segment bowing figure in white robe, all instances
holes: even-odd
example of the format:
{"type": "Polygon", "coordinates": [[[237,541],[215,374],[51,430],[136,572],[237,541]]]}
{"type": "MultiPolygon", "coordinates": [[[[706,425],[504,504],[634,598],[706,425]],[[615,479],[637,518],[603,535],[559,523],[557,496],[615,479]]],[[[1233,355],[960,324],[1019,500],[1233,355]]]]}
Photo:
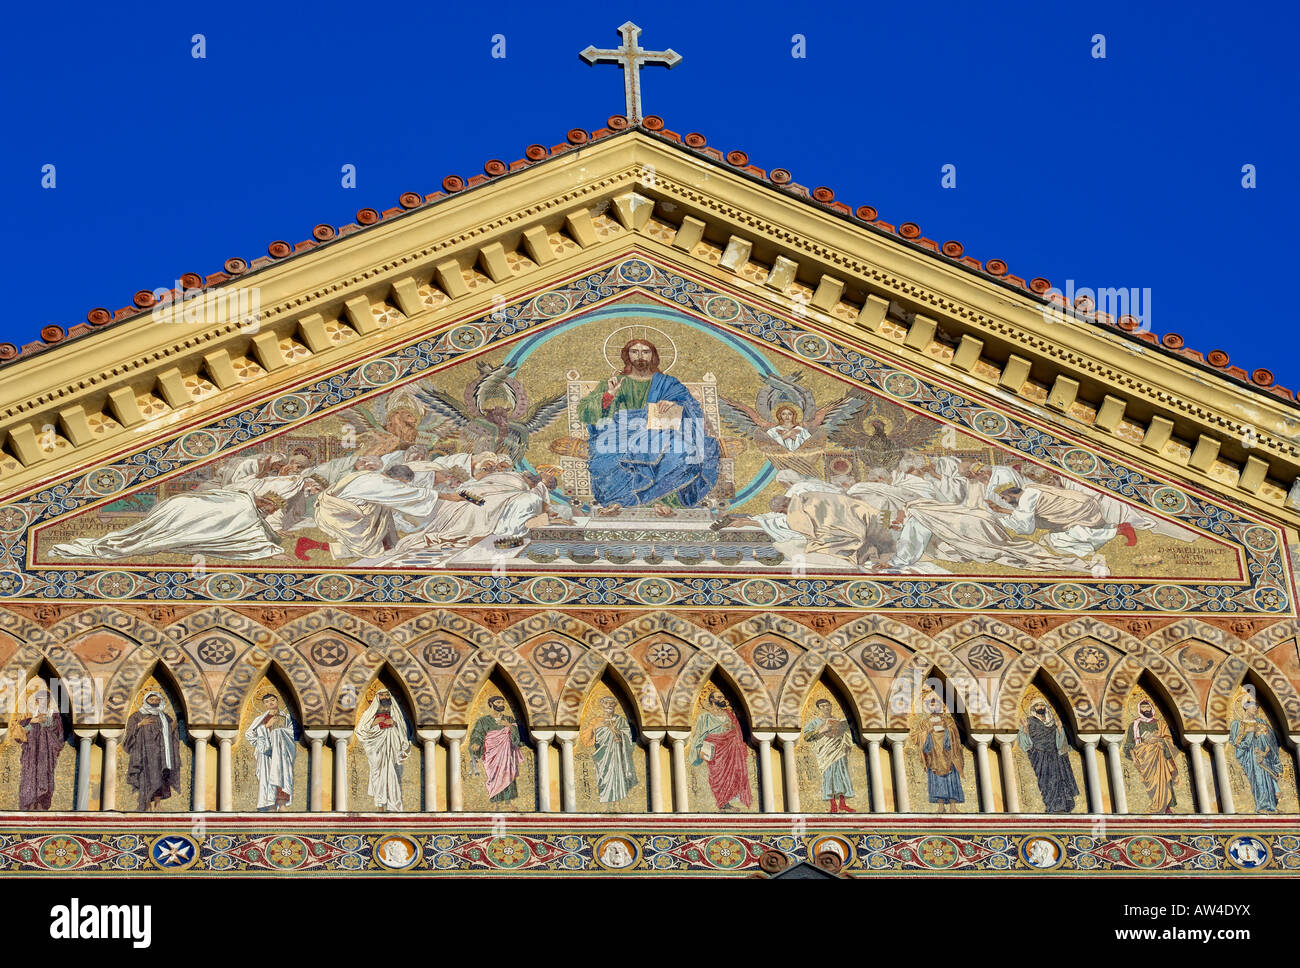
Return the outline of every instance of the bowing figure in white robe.
{"type": "Polygon", "coordinates": [[[356,736],[365,751],[369,767],[368,792],[377,810],[399,812],[402,808],[402,779],[403,765],[410,753],[411,745],[406,719],[388,690],[381,688],[363,714],[356,730],[356,736]]]}

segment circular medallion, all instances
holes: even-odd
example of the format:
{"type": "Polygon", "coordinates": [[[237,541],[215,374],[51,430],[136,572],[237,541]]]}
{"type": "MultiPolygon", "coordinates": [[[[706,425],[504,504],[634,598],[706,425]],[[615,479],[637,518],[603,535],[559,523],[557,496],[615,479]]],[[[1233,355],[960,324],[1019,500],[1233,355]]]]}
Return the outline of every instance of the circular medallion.
{"type": "Polygon", "coordinates": [[[156,867],[169,871],[178,871],[188,869],[196,863],[200,853],[198,844],[188,836],[180,835],[163,835],[154,840],[149,846],[149,858],[156,867]]]}
{"type": "Polygon", "coordinates": [[[880,643],[871,643],[864,647],[861,654],[861,661],[864,666],[875,671],[886,671],[892,668],[897,662],[897,654],[890,648],[880,643]]]}
{"type": "Polygon", "coordinates": [[[554,670],[564,668],[570,663],[572,656],[570,648],[564,643],[553,640],[539,644],[533,651],[533,657],[537,664],[543,668],[554,670]]]}
{"type": "Polygon", "coordinates": [[[483,345],[486,338],[484,333],[480,327],[468,324],[457,327],[450,332],[448,339],[449,344],[457,350],[466,351],[476,349],[483,345]]]}
{"type": "Polygon", "coordinates": [[[343,601],[352,595],[354,588],[353,580],[344,574],[331,574],[317,579],[313,585],[316,596],[321,599],[328,601],[343,601]]]}
{"type": "Polygon", "coordinates": [[[1074,448],[1065,452],[1061,459],[1062,465],[1072,472],[1084,477],[1090,477],[1095,471],[1098,464],[1098,458],[1088,451],[1078,448],[1074,448]]]}
{"type": "Polygon", "coordinates": [[[852,846],[846,839],[836,836],[823,836],[815,839],[810,846],[809,854],[810,860],[815,860],[825,854],[830,853],[839,857],[841,868],[848,865],[854,857],[854,852],[852,846]]]}
{"type": "Polygon", "coordinates": [[[1172,487],[1165,486],[1157,489],[1151,495],[1151,503],[1157,510],[1171,514],[1181,513],[1187,506],[1187,496],[1181,491],[1172,487]]]}
{"type": "Polygon", "coordinates": [[[102,496],[118,492],[125,484],[125,477],[120,471],[111,467],[104,467],[91,472],[84,480],[86,488],[94,494],[102,496]]]}
{"type": "Polygon", "coordinates": [[[40,860],[44,866],[51,869],[62,870],[76,866],[83,856],[83,849],[80,841],[68,836],[50,836],[43,841],[39,849],[40,860]]]}
{"type": "Polygon", "coordinates": [[[1186,608],[1189,598],[1187,592],[1179,586],[1173,585],[1162,585],[1155,588],[1151,594],[1152,599],[1158,608],[1167,611],[1178,611],[1186,608]]]}
{"type": "Polygon", "coordinates": [[[460,659],[460,652],[453,644],[445,640],[439,640],[425,645],[422,653],[426,664],[434,668],[450,668],[456,665],[460,659]]]}
{"type": "Polygon", "coordinates": [[[389,360],[380,359],[372,361],[364,365],[360,371],[361,382],[372,387],[386,386],[396,379],[399,371],[395,363],[389,360]]]}
{"type": "Polygon", "coordinates": [[[350,649],[340,641],[332,639],[326,639],[313,643],[310,647],[309,651],[312,661],[320,667],[335,667],[344,663],[350,655],[350,649]]]}
{"type": "Polygon", "coordinates": [[[897,371],[888,375],[883,382],[884,389],[893,396],[905,399],[911,399],[919,392],[920,386],[919,382],[909,374],[897,371]]]}
{"type": "Polygon", "coordinates": [[[1253,597],[1256,606],[1265,611],[1277,611],[1285,607],[1285,601],[1277,588],[1271,587],[1265,587],[1256,590],[1253,597]]]}
{"type": "Polygon", "coordinates": [[[621,263],[618,268],[619,275],[626,281],[630,283],[643,283],[651,277],[652,271],[649,265],[644,261],[632,259],[621,263]]]}
{"type": "Polygon", "coordinates": [[[972,609],[980,608],[986,601],[986,593],[980,585],[969,582],[960,582],[950,586],[949,595],[951,602],[958,607],[972,609]]]}
{"type": "Polygon", "coordinates": [[[881,585],[872,581],[857,581],[849,584],[845,590],[845,596],[852,605],[863,608],[871,608],[877,606],[883,600],[884,592],[881,585]]]}
{"type": "Polygon", "coordinates": [[[23,580],[22,576],[14,572],[0,571],[0,597],[16,597],[21,593],[23,586],[23,580]]]}
{"type": "Polygon", "coordinates": [[[729,322],[739,318],[741,311],[739,303],[735,300],[725,296],[714,296],[706,301],[704,305],[705,312],[714,319],[723,322],[729,322]]]}
{"type": "Polygon", "coordinates": [[[639,581],[635,587],[635,595],[643,604],[658,605],[667,603],[673,597],[673,589],[671,584],[663,579],[652,578],[639,581]]]}
{"type": "Polygon", "coordinates": [[[657,642],[647,650],[646,657],[650,664],[660,669],[668,669],[677,665],[681,658],[681,653],[677,646],[669,642],[657,642]]]}
{"type": "Polygon", "coordinates": [[[916,846],[918,858],[923,865],[932,869],[946,869],[951,867],[957,862],[958,854],[956,845],[949,838],[933,836],[924,839],[916,846]]]}
{"type": "Polygon", "coordinates": [[[1097,646],[1085,645],[1075,650],[1073,657],[1075,665],[1081,670],[1091,673],[1099,673],[1105,670],[1109,664],[1109,658],[1106,652],[1097,646]]]}
{"type": "Polygon", "coordinates": [[[987,436],[996,437],[1005,433],[1008,427],[1008,420],[999,413],[989,410],[981,410],[974,415],[970,424],[978,431],[987,436]]]}
{"type": "Polygon", "coordinates": [[[640,851],[636,843],[629,837],[617,835],[603,837],[593,848],[593,855],[598,865],[611,870],[622,870],[634,866],[639,858],[640,851]]]}
{"type": "Polygon", "coordinates": [[[427,580],[423,585],[425,597],[428,601],[440,603],[452,602],[459,598],[461,590],[459,581],[449,576],[437,576],[427,580]]]}
{"type": "Polygon", "coordinates": [[[407,836],[391,834],[382,837],[376,842],[373,854],[375,861],[383,867],[392,870],[404,870],[412,868],[418,860],[420,852],[418,846],[414,840],[407,836]]]}
{"type": "Polygon", "coordinates": [[[107,598],[120,599],[128,597],[133,593],[137,581],[131,574],[123,572],[107,572],[97,577],[94,586],[101,596],[107,598]]]}
{"type": "Polygon", "coordinates": [[[1164,861],[1166,857],[1166,850],[1163,844],[1156,839],[1144,837],[1137,837],[1129,840],[1124,849],[1126,857],[1134,866],[1145,869],[1153,869],[1159,867],[1164,861]]]}
{"type": "Polygon", "coordinates": [[[187,456],[194,458],[200,458],[209,456],[215,452],[218,446],[217,437],[206,431],[194,431],[181,438],[179,445],[181,452],[187,456]]]}
{"type": "Polygon", "coordinates": [[[829,344],[823,338],[809,333],[805,333],[797,338],[794,343],[794,349],[797,354],[807,359],[816,360],[823,358],[829,352],[829,344]]]}
{"type": "Polygon", "coordinates": [[[782,646],[769,642],[758,644],[754,652],[754,661],[762,668],[769,671],[775,671],[784,667],[789,662],[789,651],[782,646]]]}
{"type": "Polygon", "coordinates": [[[278,419],[284,422],[295,421],[309,412],[309,404],[303,397],[292,394],[287,394],[274,400],[271,405],[272,414],[278,419]]]}
{"type": "Polygon", "coordinates": [[[1264,527],[1256,526],[1248,529],[1244,535],[1244,541],[1250,547],[1258,551],[1265,551],[1270,550],[1276,546],[1276,535],[1269,529],[1264,527]]]}
{"type": "Polygon", "coordinates": [[[268,865],[283,870],[292,870],[302,865],[306,859],[308,851],[305,843],[300,838],[289,836],[280,836],[268,842],[265,848],[265,860],[268,865]]]}
{"type": "Polygon", "coordinates": [[[980,672],[992,672],[1001,668],[1005,660],[1002,651],[990,643],[986,642],[979,642],[970,648],[967,655],[967,662],[970,667],[980,672]]]}
{"type": "Polygon", "coordinates": [[[747,861],[747,851],[743,843],[734,837],[726,836],[714,836],[707,841],[704,848],[704,854],[707,861],[711,866],[727,870],[739,868],[747,861]]]}
{"type": "Polygon", "coordinates": [[[757,579],[748,581],[742,584],[740,590],[742,597],[748,604],[762,606],[770,605],[776,602],[779,596],[778,588],[772,582],[757,579]]]}
{"type": "Polygon", "coordinates": [[[1020,859],[1028,867],[1042,871],[1058,869],[1065,860],[1065,851],[1063,843],[1055,837],[1044,835],[1037,835],[1023,839],[1019,846],[1020,859]]]}
{"type": "Polygon", "coordinates": [[[1088,596],[1086,590],[1080,585],[1069,583],[1063,583],[1052,586],[1049,594],[1054,604],[1063,609],[1070,610],[1080,608],[1086,604],[1088,596]]]}
{"type": "Polygon", "coordinates": [[[1257,870],[1268,867],[1271,855],[1270,849],[1262,837],[1251,835],[1239,835],[1229,840],[1225,848],[1225,859],[1236,868],[1243,870],[1257,870]]]}
{"type": "Polygon", "coordinates": [[[0,532],[7,533],[13,533],[21,531],[26,526],[28,519],[26,514],[21,508],[14,506],[0,508],[0,532]]]}
{"type": "Polygon", "coordinates": [[[538,296],[534,302],[534,309],[538,315],[548,318],[560,315],[568,311],[570,307],[570,302],[566,295],[559,292],[549,292],[538,296]]]}
{"type": "Polygon", "coordinates": [[[218,637],[210,637],[199,643],[196,650],[197,657],[205,663],[211,665],[224,665],[232,661],[236,654],[236,648],[234,644],[226,639],[218,637]]]}
{"type": "Polygon", "coordinates": [[[568,587],[565,582],[557,578],[547,577],[534,580],[529,587],[530,594],[535,601],[542,604],[555,604],[564,600],[568,592],[568,587]]]}
{"type": "Polygon", "coordinates": [[[1201,675],[1212,669],[1215,663],[1215,659],[1213,655],[1195,646],[1187,646],[1179,651],[1178,658],[1180,665],[1189,672],[1196,675],[1201,675]]]}
{"type": "Polygon", "coordinates": [[[487,857],[494,866],[507,869],[516,869],[527,863],[531,858],[531,852],[527,843],[519,838],[511,836],[494,837],[490,842],[487,849],[487,857]]]}
{"type": "Polygon", "coordinates": [[[212,597],[221,600],[234,600],[242,597],[245,589],[245,580],[237,574],[223,572],[213,576],[207,581],[207,590],[212,597]]]}

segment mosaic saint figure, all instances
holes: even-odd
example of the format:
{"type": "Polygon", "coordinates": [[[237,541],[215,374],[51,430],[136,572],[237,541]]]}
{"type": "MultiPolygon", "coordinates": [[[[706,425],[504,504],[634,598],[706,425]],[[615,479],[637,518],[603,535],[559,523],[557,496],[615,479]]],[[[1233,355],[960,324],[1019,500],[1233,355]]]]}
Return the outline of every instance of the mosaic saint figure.
{"type": "Polygon", "coordinates": [[[1278,791],[1283,769],[1276,735],[1252,696],[1245,693],[1239,705],[1239,712],[1230,725],[1229,741],[1249,783],[1257,812],[1276,812],[1278,807],[1278,791]]]}
{"type": "Polygon", "coordinates": [[[695,723],[692,745],[693,765],[707,764],[709,785],[718,810],[728,810],[736,802],[748,806],[753,805],[748,770],[749,747],[745,740],[740,722],[721,693],[712,691],[695,723]]]}
{"type": "Polygon", "coordinates": [[[281,708],[278,696],[268,692],[261,697],[263,710],[245,732],[245,738],[254,748],[258,786],[257,809],[262,812],[283,810],[292,800],[294,778],[293,774],[294,762],[298,748],[295,721],[281,708]]]}
{"type": "Polygon", "coordinates": [[[848,769],[848,756],[854,746],[850,724],[841,716],[837,716],[830,699],[820,698],[815,702],[816,714],[803,727],[803,740],[813,743],[813,752],[822,777],[822,798],[829,803],[829,813],[843,812],[856,813],[855,809],[848,806],[845,798],[855,795],[848,769]]]}
{"type": "Polygon", "coordinates": [[[931,803],[939,804],[939,812],[955,812],[957,804],[965,801],[962,785],[962,774],[964,766],[963,746],[956,722],[946,709],[942,699],[932,691],[926,695],[923,705],[923,714],[917,717],[910,739],[920,753],[927,775],[928,796],[931,803]]]}
{"type": "Polygon", "coordinates": [[[138,793],[138,810],[143,812],[156,807],[161,800],[169,798],[180,791],[181,768],[179,729],[177,719],[168,715],[161,692],[150,690],[143,698],[139,709],[129,717],[122,745],[129,758],[127,782],[138,793]]]}
{"type": "Polygon", "coordinates": [[[402,780],[403,764],[409,755],[411,746],[406,721],[400,709],[393,701],[389,690],[380,688],[363,714],[356,729],[356,736],[365,751],[369,767],[368,792],[377,810],[398,811],[402,809],[402,780]]]}
{"type": "Polygon", "coordinates": [[[618,699],[608,695],[599,698],[600,715],[585,726],[579,744],[591,748],[595,765],[599,800],[603,803],[617,802],[627,797],[638,782],[634,759],[636,746],[629,722],[619,709],[618,699]]]}
{"type": "Polygon", "coordinates": [[[1068,754],[1069,744],[1063,724],[1057,719],[1047,702],[1037,697],[1031,703],[1028,715],[1022,722],[1017,741],[1027,755],[1038,784],[1045,811],[1051,813],[1070,813],[1074,808],[1075,799],[1079,792],[1068,754]]]}
{"type": "Polygon", "coordinates": [[[65,730],[63,718],[59,710],[52,705],[48,689],[42,688],[33,692],[27,700],[27,716],[18,720],[14,732],[14,739],[23,746],[20,758],[19,808],[24,811],[49,810],[54,791],[55,769],[65,741],[65,730]]]}
{"type": "Polygon", "coordinates": [[[579,401],[576,415],[589,429],[589,466],[593,497],[606,513],[614,513],[624,507],[654,506],[658,514],[669,516],[677,509],[698,506],[718,481],[720,443],[707,433],[702,406],[679,380],[660,371],[659,349],[646,339],[631,339],[620,351],[624,368],[579,401]]]}
{"type": "Polygon", "coordinates": [[[487,699],[489,712],[476,721],[470,734],[468,749],[471,757],[482,762],[487,792],[491,802],[513,801],[518,796],[517,779],[524,756],[522,751],[518,723],[507,713],[505,697],[494,695],[487,699]]]}
{"type": "Polygon", "coordinates": [[[1174,783],[1178,776],[1176,757],[1178,753],[1168,728],[1162,719],[1156,716],[1154,705],[1149,699],[1143,698],[1138,703],[1136,716],[1127,728],[1122,752],[1133,761],[1146,789],[1152,814],[1171,814],[1176,803],[1176,794],[1174,783]]]}

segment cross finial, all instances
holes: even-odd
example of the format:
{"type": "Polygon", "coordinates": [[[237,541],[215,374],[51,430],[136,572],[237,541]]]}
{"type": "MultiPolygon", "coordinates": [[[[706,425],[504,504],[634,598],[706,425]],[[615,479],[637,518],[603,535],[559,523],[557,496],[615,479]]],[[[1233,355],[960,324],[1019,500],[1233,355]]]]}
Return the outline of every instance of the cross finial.
{"type": "Polygon", "coordinates": [[[618,28],[624,43],[617,49],[600,49],[590,46],[580,53],[580,57],[588,64],[607,63],[618,63],[623,72],[626,104],[625,113],[630,124],[636,125],[641,119],[641,102],[639,72],[642,66],[658,64],[671,68],[682,61],[681,55],[670,49],[662,51],[648,51],[640,48],[638,42],[641,28],[629,21],[618,28]]]}

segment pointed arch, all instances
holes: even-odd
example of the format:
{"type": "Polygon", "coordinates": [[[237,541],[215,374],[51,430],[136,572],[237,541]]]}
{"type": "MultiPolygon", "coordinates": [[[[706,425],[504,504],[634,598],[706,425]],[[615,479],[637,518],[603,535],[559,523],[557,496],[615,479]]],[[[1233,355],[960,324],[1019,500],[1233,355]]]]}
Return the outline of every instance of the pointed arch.
{"type": "Polygon", "coordinates": [[[430,634],[441,632],[452,634],[478,648],[492,648],[498,641],[490,630],[459,613],[439,608],[420,612],[416,617],[393,628],[387,633],[393,642],[409,648],[430,634]]]}
{"type": "Polygon", "coordinates": [[[996,726],[999,731],[1018,729],[1016,723],[1025,693],[1040,674],[1050,682],[1059,701],[1066,708],[1068,723],[1075,733],[1100,731],[1103,727],[1100,710],[1073,667],[1056,652],[1036,642],[1034,649],[1018,655],[1004,675],[999,690],[996,714],[996,726]]]}
{"type": "Polygon", "coordinates": [[[222,728],[235,728],[238,724],[241,710],[250,690],[273,666],[285,683],[300,712],[300,721],[305,728],[325,728],[329,726],[329,706],[323,686],[311,667],[296,649],[281,639],[263,646],[255,646],[239,657],[225,677],[217,693],[213,725],[222,728]]]}
{"type": "Polygon", "coordinates": [[[103,721],[108,724],[125,725],[131,701],[147,678],[160,669],[170,681],[179,701],[186,724],[190,726],[211,724],[214,718],[214,705],[206,680],[195,662],[184,650],[164,637],[158,647],[138,646],[115,670],[105,691],[103,721]]]}
{"type": "Polygon", "coordinates": [[[212,605],[181,617],[162,629],[160,634],[177,645],[182,645],[194,637],[205,633],[217,631],[231,634],[250,644],[264,646],[282,640],[278,633],[248,616],[222,605],[212,605]]]}
{"type": "Polygon", "coordinates": [[[358,700],[385,669],[400,689],[417,728],[438,724],[442,713],[443,703],[434,683],[422,665],[409,650],[389,641],[384,649],[371,648],[360,654],[347,666],[336,687],[329,715],[330,723],[336,725],[346,724],[354,714],[358,700]]]}
{"type": "Polygon", "coordinates": [[[617,683],[634,712],[635,724],[640,731],[666,728],[667,723],[664,702],[652,680],[630,654],[618,647],[608,647],[601,651],[593,650],[586,652],[570,671],[557,701],[556,725],[565,728],[576,728],[589,696],[601,679],[607,676],[617,683]]]}
{"type": "Polygon", "coordinates": [[[544,682],[527,662],[511,649],[498,643],[489,647],[476,649],[462,665],[448,690],[442,724],[455,727],[467,727],[469,715],[480,690],[495,671],[512,689],[525,713],[528,721],[525,725],[529,730],[553,727],[554,714],[551,701],[544,682]]]}

